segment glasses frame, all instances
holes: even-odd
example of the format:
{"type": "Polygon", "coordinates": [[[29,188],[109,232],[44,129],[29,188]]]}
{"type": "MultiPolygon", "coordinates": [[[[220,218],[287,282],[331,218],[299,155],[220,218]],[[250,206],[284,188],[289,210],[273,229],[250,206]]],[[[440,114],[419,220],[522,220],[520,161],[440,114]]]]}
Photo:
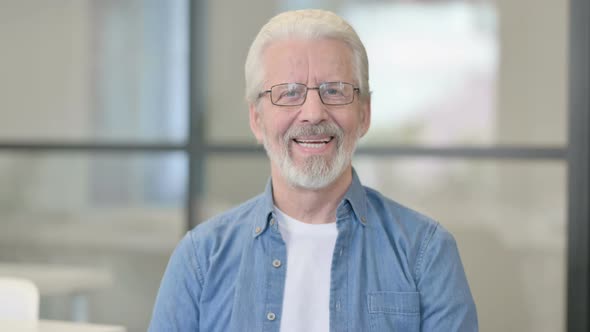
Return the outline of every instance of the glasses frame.
{"type": "Polygon", "coordinates": [[[321,101],[324,105],[333,106],[339,106],[348,105],[353,103],[355,98],[354,99],[355,92],[360,94],[360,88],[356,87],[352,84],[347,82],[333,81],[335,82],[324,82],[319,85],[315,87],[309,87],[305,84],[301,83],[282,83],[271,86],[270,89],[263,91],[259,93],[258,98],[260,98],[267,94],[270,96],[270,100],[273,105],[283,107],[299,106],[303,105],[306,101],[309,90],[316,90],[321,101]],[[301,103],[297,104],[288,105],[282,104],[278,104],[273,102],[272,93],[272,89],[278,86],[288,85],[289,84],[296,84],[302,86],[306,88],[304,97],[301,103]],[[346,103],[326,103],[321,96],[320,89],[327,84],[343,84],[348,85],[353,87],[353,93],[351,101],[346,103]]]}

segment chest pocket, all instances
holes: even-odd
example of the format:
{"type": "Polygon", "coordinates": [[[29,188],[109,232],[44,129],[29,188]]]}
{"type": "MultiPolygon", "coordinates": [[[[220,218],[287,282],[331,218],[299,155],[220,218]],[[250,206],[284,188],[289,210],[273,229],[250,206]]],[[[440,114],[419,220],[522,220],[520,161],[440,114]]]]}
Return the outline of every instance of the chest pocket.
{"type": "Polygon", "coordinates": [[[371,331],[378,332],[397,331],[404,332],[419,332],[420,328],[420,298],[418,292],[400,292],[383,291],[379,292],[367,292],[367,300],[369,316],[369,322],[371,331]]]}

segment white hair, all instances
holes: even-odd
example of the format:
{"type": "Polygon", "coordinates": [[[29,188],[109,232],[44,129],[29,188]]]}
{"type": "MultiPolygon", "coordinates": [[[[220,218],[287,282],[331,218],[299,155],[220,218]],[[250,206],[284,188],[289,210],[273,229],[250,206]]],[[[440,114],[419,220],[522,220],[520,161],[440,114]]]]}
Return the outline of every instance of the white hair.
{"type": "Polygon", "coordinates": [[[263,26],[251,45],[245,62],[246,100],[250,103],[256,103],[259,93],[263,90],[264,74],[264,67],[262,63],[262,56],[265,49],[272,43],[277,41],[291,38],[314,39],[320,39],[327,38],[339,40],[347,44],[352,51],[353,63],[353,69],[360,92],[361,99],[369,96],[368,67],[368,59],[364,45],[351,25],[339,16],[329,11],[314,9],[301,10],[284,12],[272,18],[263,26]]]}

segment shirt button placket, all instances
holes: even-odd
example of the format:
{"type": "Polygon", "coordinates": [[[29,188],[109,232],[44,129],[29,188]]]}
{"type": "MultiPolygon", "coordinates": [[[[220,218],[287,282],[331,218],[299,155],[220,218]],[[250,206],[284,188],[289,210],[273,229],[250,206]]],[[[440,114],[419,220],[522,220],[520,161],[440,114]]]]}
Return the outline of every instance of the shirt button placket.
{"type": "Polygon", "coordinates": [[[266,283],[265,298],[266,303],[264,317],[263,331],[278,331],[280,318],[278,315],[281,311],[282,301],[282,296],[284,291],[284,287],[286,256],[285,247],[278,229],[278,221],[271,217],[269,224],[271,231],[268,238],[271,242],[269,249],[270,259],[265,262],[265,268],[268,278],[266,283]]]}

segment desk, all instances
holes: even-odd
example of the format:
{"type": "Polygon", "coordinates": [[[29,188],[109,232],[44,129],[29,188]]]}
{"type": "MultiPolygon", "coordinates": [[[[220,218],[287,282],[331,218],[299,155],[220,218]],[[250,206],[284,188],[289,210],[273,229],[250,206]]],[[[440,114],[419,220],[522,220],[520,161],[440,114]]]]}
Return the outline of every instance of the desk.
{"type": "Polygon", "coordinates": [[[90,324],[86,323],[80,323],[61,321],[46,320],[32,321],[10,321],[0,320],[0,331],[21,332],[126,332],[126,328],[122,326],[90,324]]]}
{"type": "Polygon", "coordinates": [[[111,272],[102,268],[46,264],[14,263],[0,263],[0,276],[20,277],[28,279],[34,282],[37,286],[41,296],[62,295],[70,296],[72,299],[72,318],[77,321],[87,321],[87,301],[84,294],[90,291],[102,288],[110,287],[113,283],[113,278],[111,272]]]}

